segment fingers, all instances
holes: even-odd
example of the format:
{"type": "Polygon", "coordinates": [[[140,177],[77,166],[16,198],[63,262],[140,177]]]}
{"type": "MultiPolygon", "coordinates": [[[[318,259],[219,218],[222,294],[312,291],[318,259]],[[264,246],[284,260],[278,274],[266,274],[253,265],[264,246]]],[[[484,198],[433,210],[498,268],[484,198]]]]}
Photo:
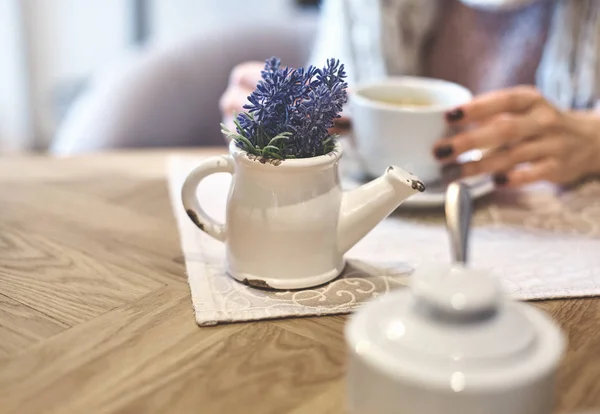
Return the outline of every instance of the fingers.
{"type": "Polygon", "coordinates": [[[339,134],[341,135],[346,133],[350,131],[351,129],[351,121],[349,117],[344,116],[339,118],[335,119],[335,123],[334,127],[329,130],[330,135],[331,134],[339,134]]]}
{"type": "Polygon", "coordinates": [[[455,162],[459,155],[474,149],[492,149],[491,154],[478,161],[462,164],[461,169],[461,176],[469,176],[487,173],[493,174],[494,180],[498,186],[516,187],[540,180],[558,182],[569,177],[560,176],[560,167],[564,164],[565,134],[566,129],[565,115],[548,102],[544,98],[533,86],[520,86],[513,88],[492,92],[476,97],[470,102],[447,113],[446,118],[450,126],[462,127],[469,126],[474,127],[452,137],[440,139],[433,147],[433,154],[443,163],[455,162]]]}
{"type": "Polygon", "coordinates": [[[541,139],[526,141],[502,151],[498,151],[491,154],[478,161],[465,163],[461,167],[461,175],[465,177],[487,173],[495,174],[512,170],[519,165],[528,162],[534,162],[547,157],[558,157],[563,147],[562,140],[558,137],[541,139]]]}
{"type": "Polygon", "coordinates": [[[237,66],[232,70],[229,81],[231,86],[238,86],[244,89],[249,89],[254,90],[261,78],[261,73],[264,68],[264,62],[249,61],[241,64],[237,66]]]}
{"type": "Polygon", "coordinates": [[[455,125],[465,125],[475,122],[479,122],[491,117],[505,113],[513,113],[518,114],[526,112],[530,110],[536,105],[544,101],[543,97],[534,87],[528,86],[517,87],[495,91],[478,96],[468,103],[447,113],[446,117],[449,122],[455,125]]]}
{"type": "Polygon", "coordinates": [[[248,96],[255,90],[258,83],[261,78],[261,73],[264,68],[264,63],[251,61],[240,64],[235,67],[230,74],[229,85],[227,89],[220,99],[219,106],[222,114],[225,119],[231,116],[234,112],[239,113],[245,110],[243,106],[248,103],[248,96]]]}
{"type": "Polygon", "coordinates": [[[440,140],[434,145],[433,150],[435,157],[445,163],[453,162],[460,154],[474,149],[491,148],[496,148],[519,141],[538,134],[539,130],[537,123],[531,117],[506,115],[499,116],[479,127],[465,131],[454,136],[440,140]]]}
{"type": "Polygon", "coordinates": [[[507,173],[500,173],[495,175],[494,178],[496,185],[504,187],[518,187],[540,181],[544,180],[554,182],[561,182],[560,175],[561,173],[560,164],[557,158],[551,157],[545,158],[531,164],[525,168],[511,171],[507,173]]]}
{"type": "Polygon", "coordinates": [[[219,106],[223,117],[232,116],[234,112],[237,113],[244,111],[243,106],[248,103],[248,96],[252,93],[253,89],[239,88],[229,88],[222,96],[219,102],[219,106]]]}

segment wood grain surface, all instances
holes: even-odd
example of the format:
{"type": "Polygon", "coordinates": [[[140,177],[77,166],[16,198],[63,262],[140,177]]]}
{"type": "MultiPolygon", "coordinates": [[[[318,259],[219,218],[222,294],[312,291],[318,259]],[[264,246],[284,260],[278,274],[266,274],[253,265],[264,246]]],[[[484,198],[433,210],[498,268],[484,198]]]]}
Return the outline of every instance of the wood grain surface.
{"type": "MultiPolygon", "coordinates": [[[[0,413],[344,413],[346,351],[342,333],[347,318],[342,316],[269,321],[199,328],[195,323],[175,222],[169,204],[164,173],[165,155],[181,151],[148,150],[54,158],[36,155],[0,159],[0,413]]],[[[600,412],[600,298],[536,302],[559,322],[569,336],[569,348],[560,370],[557,412],[566,413],[590,410],[600,412]]],[[[221,148],[203,151],[207,155],[225,151],[221,148]]]]}

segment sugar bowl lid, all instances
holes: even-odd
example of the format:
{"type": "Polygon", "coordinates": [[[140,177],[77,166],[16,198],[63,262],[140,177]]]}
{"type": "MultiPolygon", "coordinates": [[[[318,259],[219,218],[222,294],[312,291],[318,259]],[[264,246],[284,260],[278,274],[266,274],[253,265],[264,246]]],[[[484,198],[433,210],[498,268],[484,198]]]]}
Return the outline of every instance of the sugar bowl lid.
{"type": "Polygon", "coordinates": [[[461,265],[446,265],[421,267],[412,276],[410,289],[403,289],[384,295],[366,305],[351,318],[346,330],[346,338],[352,352],[374,367],[391,375],[423,381],[448,384],[448,377],[460,372],[463,379],[468,375],[470,386],[492,386],[508,381],[530,380],[556,367],[564,348],[564,339],[558,327],[542,312],[527,304],[511,301],[504,297],[499,282],[484,270],[467,268],[461,265]]]}

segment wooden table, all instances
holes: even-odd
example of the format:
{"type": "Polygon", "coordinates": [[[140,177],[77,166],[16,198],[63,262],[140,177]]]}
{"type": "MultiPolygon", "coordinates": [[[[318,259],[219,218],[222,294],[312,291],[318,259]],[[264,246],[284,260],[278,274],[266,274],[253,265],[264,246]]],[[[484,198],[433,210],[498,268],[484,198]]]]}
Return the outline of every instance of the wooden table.
{"type": "MultiPolygon", "coordinates": [[[[344,317],[325,317],[236,324],[200,329],[195,323],[176,227],[169,203],[164,173],[165,151],[150,150],[56,159],[40,156],[0,159],[0,413],[8,413],[276,413],[344,413],[344,380],[346,355],[343,337],[344,317]]],[[[559,412],[600,407],[600,299],[543,301],[537,304],[552,314],[570,336],[569,350],[559,375],[559,412]]],[[[205,153],[225,151],[219,148],[205,153]]]]}

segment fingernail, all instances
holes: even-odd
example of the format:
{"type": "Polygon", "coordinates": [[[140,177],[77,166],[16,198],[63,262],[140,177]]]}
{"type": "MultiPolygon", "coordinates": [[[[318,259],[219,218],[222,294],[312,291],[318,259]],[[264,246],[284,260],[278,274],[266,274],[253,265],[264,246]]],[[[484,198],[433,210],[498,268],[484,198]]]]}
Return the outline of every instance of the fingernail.
{"type": "Polygon", "coordinates": [[[449,157],[453,152],[453,147],[449,145],[445,145],[447,146],[442,146],[437,148],[434,153],[436,158],[441,159],[449,157]]]}
{"type": "Polygon", "coordinates": [[[508,183],[508,179],[507,175],[503,173],[499,173],[494,175],[493,178],[494,183],[498,186],[503,186],[507,184],[508,183]]]}
{"type": "Polygon", "coordinates": [[[462,109],[458,108],[446,113],[446,117],[447,121],[452,122],[457,121],[463,118],[464,116],[464,112],[462,109]]]}

